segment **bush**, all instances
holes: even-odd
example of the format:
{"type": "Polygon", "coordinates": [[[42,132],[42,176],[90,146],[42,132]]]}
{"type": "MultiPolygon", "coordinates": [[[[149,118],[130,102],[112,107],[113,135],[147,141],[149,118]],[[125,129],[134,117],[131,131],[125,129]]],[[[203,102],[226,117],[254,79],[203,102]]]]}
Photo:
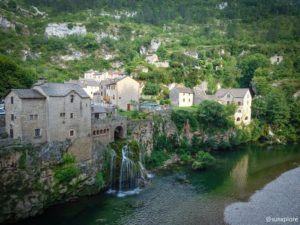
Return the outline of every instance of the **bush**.
{"type": "Polygon", "coordinates": [[[184,124],[188,121],[192,129],[192,130],[196,130],[198,126],[198,124],[196,118],[192,112],[189,112],[185,110],[176,110],[172,111],[171,118],[172,120],[175,124],[178,130],[182,130],[184,126],[184,124]]]}
{"type": "Polygon", "coordinates": [[[148,168],[154,168],[160,166],[162,166],[165,161],[169,158],[168,153],[167,155],[166,151],[160,150],[154,150],[151,154],[151,156],[146,158],[146,164],[148,168]]]}
{"type": "Polygon", "coordinates": [[[143,94],[148,95],[157,95],[159,93],[160,89],[160,88],[159,84],[152,83],[150,82],[146,82],[145,86],[143,90],[143,94]]]}
{"type": "Polygon", "coordinates": [[[199,151],[196,156],[192,164],[192,169],[197,170],[205,169],[206,168],[210,166],[214,165],[216,160],[215,159],[210,153],[202,151],[199,151]]]}
{"type": "Polygon", "coordinates": [[[66,183],[70,182],[73,178],[77,177],[80,173],[80,169],[77,167],[75,158],[73,155],[69,154],[65,154],[63,158],[63,163],[55,169],[54,177],[58,184],[59,183],[66,183]]]}

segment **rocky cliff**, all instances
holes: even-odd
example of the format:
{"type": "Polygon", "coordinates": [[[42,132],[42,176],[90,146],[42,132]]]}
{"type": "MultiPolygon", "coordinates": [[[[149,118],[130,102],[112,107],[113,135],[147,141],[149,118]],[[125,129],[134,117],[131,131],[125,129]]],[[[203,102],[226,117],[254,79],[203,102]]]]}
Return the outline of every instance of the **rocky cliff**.
{"type": "Polygon", "coordinates": [[[39,214],[50,205],[75,199],[80,196],[98,193],[104,185],[103,177],[101,171],[103,171],[103,153],[105,148],[101,144],[93,143],[90,153],[84,162],[74,158],[69,152],[70,148],[72,152],[72,144],[68,141],[60,143],[55,143],[47,144],[41,147],[23,146],[12,146],[0,149],[0,178],[1,182],[0,191],[0,200],[1,204],[0,211],[0,223],[6,221],[11,222],[39,214]]]}

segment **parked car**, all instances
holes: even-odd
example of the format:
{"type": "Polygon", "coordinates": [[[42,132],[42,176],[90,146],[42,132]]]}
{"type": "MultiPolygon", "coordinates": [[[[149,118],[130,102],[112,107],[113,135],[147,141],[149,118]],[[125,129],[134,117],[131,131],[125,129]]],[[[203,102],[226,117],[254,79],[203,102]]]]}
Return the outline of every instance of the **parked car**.
{"type": "Polygon", "coordinates": [[[153,102],[145,102],[141,104],[140,107],[140,111],[145,112],[150,112],[159,111],[161,110],[161,106],[157,103],[153,102]]]}
{"type": "Polygon", "coordinates": [[[5,110],[2,108],[0,108],[0,115],[5,115],[5,110]]]}

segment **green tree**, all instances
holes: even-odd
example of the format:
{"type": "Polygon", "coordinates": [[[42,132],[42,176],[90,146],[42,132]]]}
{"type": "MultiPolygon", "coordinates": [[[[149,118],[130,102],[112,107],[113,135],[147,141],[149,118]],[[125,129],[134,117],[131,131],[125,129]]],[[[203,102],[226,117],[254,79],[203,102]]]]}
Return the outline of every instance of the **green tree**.
{"type": "Polygon", "coordinates": [[[143,94],[148,95],[157,95],[159,93],[160,89],[160,88],[159,84],[148,82],[146,82],[145,87],[143,89],[143,94]]]}
{"type": "Polygon", "coordinates": [[[205,130],[214,130],[227,129],[234,126],[233,115],[235,111],[235,106],[231,105],[228,105],[224,106],[217,102],[208,100],[206,100],[200,103],[197,110],[197,117],[198,123],[201,128],[205,130]]]}
{"type": "Polygon", "coordinates": [[[242,76],[240,80],[240,85],[244,87],[249,87],[251,81],[253,77],[256,70],[256,69],[261,68],[267,67],[271,64],[270,63],[266,56],[261,54],[254,54],[252,55],[248,55],[241,59],[240,63],[238,65],[242,72],[242,76]]]}
{"type": "Polygon", "coordinates": [[[33,84],[35,76],[29,73],[28,71],[24,70],[10,59],[6,56],[0,55],[0,84],[0,96],[4,96],[8,93],[10,89],[15,88],[28,88],[33,84]]]}

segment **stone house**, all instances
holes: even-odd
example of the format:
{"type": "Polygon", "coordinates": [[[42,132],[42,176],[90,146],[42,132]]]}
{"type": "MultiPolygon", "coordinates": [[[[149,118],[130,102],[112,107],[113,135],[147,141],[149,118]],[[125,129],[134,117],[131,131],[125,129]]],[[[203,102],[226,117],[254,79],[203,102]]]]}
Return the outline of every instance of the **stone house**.
{"type": "Polygon", "coordinates": [[[97,81],[92,79],[81,79],[79,80],[71,80],[64,82],[67,84],[77,84],[81,86],[84,91],[86,91],[86,92],[92,100],[92,102],[97,102],[98,99],[100,94],[100,82],[97,81]]]}
{"type": "Polygon", "coordinates": [[[15,139],[20,138],[22,142],[27,143],[39,144],[44,142],[63,141],[70,138],[71,140],[90,136],[91,130],[91,101],[89,95],[77,84],[47,83],[43,81],[37,83],[30,89],[14,89],[7,95],[5,100],[7,112],[6,125],[6,130],[10,137],[15,139]]]}
{"type": "Polygon", "coordinates": [[[183,107],[189,107],[193,105],[193,99],[194,97],[193,90],[189,88],[180,85],[176,85],[175,87],[170,90],[170,96],[171,104],[176,106],[183,107]]]}
{"type": "Polygon", "coordinates": [[[137,104],[138,104],[140,95],[140,84],[129,76],[126,76],[121,78],[115,79],[111,79],[105,80],[100,83],[100,97],[103,102],[109,104],[117,106],[120,109],[130,111],[134,109],[136,103],[137,104]]]}
{"type": "Polygon", "coordinates": [[[10,138],[16,139],[20,139],[22,142],[27,143],[39,144],[43,143],[47,141],[47,137],[46,110],[46,97],[37,91],[32,89],[12,89],[10,93],[6,96],[5,100],[6,114],[6,132],[9,134],[10,138]]]}
{"type": "Polygon", "coordinates": [[[224,104],[229,104],[233,103],[237,105],[237,107],[236,111],[234,115],[234,120],[236,125],[242,124],[247,125],[249,125],[251,121],[251,111],[252,97],[250,92],[248,88],[240,88],[236,89],[219,89],[215,94],[215,98],[219,103],[224,104]]]}

